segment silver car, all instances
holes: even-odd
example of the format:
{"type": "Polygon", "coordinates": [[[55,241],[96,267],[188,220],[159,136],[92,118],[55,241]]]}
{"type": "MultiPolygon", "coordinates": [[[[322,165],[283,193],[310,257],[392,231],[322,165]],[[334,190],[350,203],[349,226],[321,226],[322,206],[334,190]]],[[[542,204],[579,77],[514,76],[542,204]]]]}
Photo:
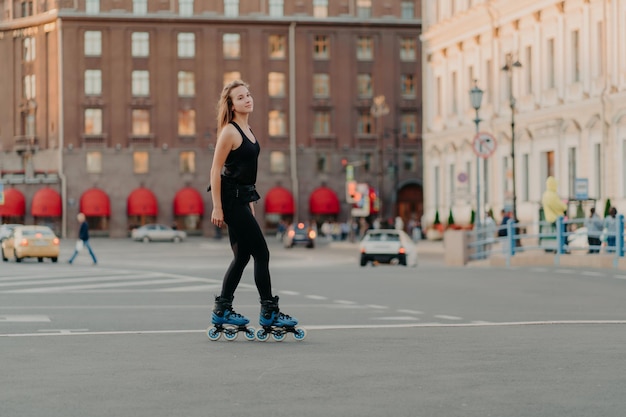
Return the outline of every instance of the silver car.
{"type": "Polygon", "coordinates": [[[400,230],[390,229],[371,229],[366,232],[359,245],[360,251],[360,265],[365,266],[370,262],[374,265],[381,263],[397,264],[405,266],[416,266],[418,261],[417,247],[405,231],[400,230]]]}
{"type": "Polygon", "coordinates": [[[146,225],[136,228],[131,231],[131,239],[138,241],[142,241],[146,243],[153,241],[170,241],[178,243],[187,238],[186,232],[182,231],[176,230],[169,226],[161,224],[146,224],[146,225]]]}

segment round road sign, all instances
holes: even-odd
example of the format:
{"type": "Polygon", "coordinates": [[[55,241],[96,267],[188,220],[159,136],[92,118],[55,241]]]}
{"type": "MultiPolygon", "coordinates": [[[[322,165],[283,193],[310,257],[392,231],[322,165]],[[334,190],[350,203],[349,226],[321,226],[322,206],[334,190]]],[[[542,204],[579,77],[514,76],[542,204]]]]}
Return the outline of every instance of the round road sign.
{"type": "Polygon", "coordinates": [[[480,132],[475,135],[473,142],[473,150],[476,155],[481,158],[485,159],[489,157],[494,153],[497,146],[495,137],[491,134],[486,132],[480,132]]]}

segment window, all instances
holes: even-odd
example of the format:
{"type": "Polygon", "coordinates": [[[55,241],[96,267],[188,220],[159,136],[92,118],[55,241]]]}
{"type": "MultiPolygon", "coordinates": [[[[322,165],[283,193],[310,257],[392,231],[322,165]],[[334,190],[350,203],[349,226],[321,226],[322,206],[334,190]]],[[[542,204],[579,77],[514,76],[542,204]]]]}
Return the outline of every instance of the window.
{"type": "Polygon", "coordinates": [[[195,96],[195,76],[194,72],[186,71],[178,71],[178,95],[181,97],[191,97],[195,96]]]}
{"type": "Polygon", "coordinates": [[[35,60],[36,54],[36,43],[34,37],[25,37],[23,40],[23,60],[26,62],[31,62],[35,60]]]}
{"type": "Polygon", "coordinates": [[[522,200],[527,202],[530,198],[530,192],[529,190],[530,186],[529,175],[530,169],[529,154],[523,154],[522,167],[523,165],[522,188],[522,200]]]}
{"type": "Polygon", "coordinates": [[[178,33],[177,38],[177,44],[178,58],[191,58],[195,57],[195,33],[178,33]]]}
{"type": "Polygon", "coordinates": [[[233,72],[228,72],[224,73],[223,80],[224,85],[226,85],[233,81],[242,79],[241,78],[241,73],[237,71],[231,71],[233,72]]]}
{"type": "Polygon", "coordinates": [[[357,122],[357,135],[367,135],[375,133],[373,129],[374,123],[373,117],[369,111],[360,112],[357,122]]]}
{"type": "Polygon", "coordinates": [[[132,134],[136,136],[145,136],[150,134],[150,114],[149,110],[145,109],[132,109],[132,134]]]}
{"type": "Polygon", "coordinates": [[[86,0],[85,5],[85,10],[87,14],[98,14],[100,11],[100,0],[86,0]]]}
{"type": "Polygon", "coordinates": [[[101,56],[102,50],[102,35],[101,31],[86,31],[84,35],[84,52],[85,56],[101,56]]]}
{"type": "Polygon", "coordinates": [[[238,17],[239,15],[239,0],[224,0],[224,16],[229,17],[238,17]]]}
{"type": "Polygon", "coordinates": [[[595,181],[594,180],[595,190],[595,195],[601,195],[602,185],[602,176],[603,158],[602,151],[600,142],[593,145],[593,161],[592,165],[594,168],[594,173],[593,173],[595,181]]]}
{"type": "Polygon", "coordinates": [[[23,79],[23,97],[28,100],[35,99],[36,95],[36,74],[31,74],[29,75],[25,75],[23,79]]]}
{"type": "Polygon", "coordinates": [[[330,58],[330,41],[328,37],[324,35],[317,35],[314,39],[314,45],[313,58],[317,60],[326,60],[330,58]]]}
{"type": "Polygon", "coordinates": [[[285,74],[277,72],[270,72],[268,75],[268,93],[270,97],[285,97],[285,74]]]}
{"type": "Polygon", "coordinates": [[[178,136],[192,136],[196,134],[196,124],[195,122],[196,114],[195,110],[191,109],[182,109],[178,111],[178,136]]]}
{"type": "Polygon", "coordinates": [[[366,19],[371,18],[371,14],[372,2],[371,0],[357,0],[357,17],[361,19],[366,19]]]}
{"type": "Polygon", "coordinates": [[[400,121],[401,135],[411,138],[415,138],[418,136],[417,115],[413,113],[402,113],[400,121]]]}
{"type": "Polygon", "coordinates": [[[404,19],[413,19],[414,17],[414,5],[413,1],[402,1],[401,6],[401,18],[404,19]]]}
{"type": "Polygon", "coordinates": [[[231,59],[236,59],[240,58],[241,54],[240,41],[240,34],[226,33],[228,34],[223,34],[223,54],[224,58],[231,59]]]}
{"type": "Polygon", "coordinates": [[[33,14],[33,0],[27,0],[25,1],[23,0],[21,4],[21,17],[25,17],[32,16],[33,14]]]}
{"type": "Polygon", "coordinates": [[[98,69],[91,69],[89,70],[85,70],[85,81],[84,87],[85,95],[101,95],[102,91],[102,71],[98,69]]]}
{"type": "Polygon", "coordinates": [[[576,147],[568,147],[568,188],[569,196],[576,196],[575,183],[577,170],[576,157],[576,147]]]}
{"type": "Polygon", "coordinates": [[[284,35],[269,35],[269,57],[272,59],[284,59],[286,56],[286,39],[284,35]]]}
{"type": "Polygon", "coordinates": [[[196,173],[196,167],[195,158],[196,154],[192,151],[182,151],[179,156],[179,167],[180,173],[184,174],[189,173],[196,173]]]}
{"type": "Polygon", "coordinates": [[[149,71],[143,70],[133,70],[132,73],[132,84],[131,88],[133,96],[149,96],[150,92],[150,82],[149,71]]]}
{"type": "Polygon", "coordinates": [[[596,26],[595,53],[594,61],[593,70],[593,76],[597,78],[603,75],[604,71],[604,58],[603,60],[605,44],[604,39],[604,26],[602,21],[597,21],[596,26]]]}
{"type": "Polygon", "coordinates": [[[571,36],[571,54],[572,64],[571,68],[572,72],[572,82],[576,83],[581,81],[581,77],[580,48],[580,34],[579,30],[573,30],[571,36]]]}
{"type": "Polygon", "coordinates": [[[369,98],[373,97],[373,91],[372,78],[371,74],[357,74],[357,92],[359,98],[369,98]]]}
{"type": "Polygon", "coordinates": [[[146,151],[134,151],[133,154],[133,172],[136,174],[144,174],[149,172],[149,153],[146,151]]]}
{"type": "Polygon", "coordinates": [[[532,76],[532,47],[528,45],[525,49],[525,60],[523,69],[525,74],[526,94],[532,94],[532,83],[533,81],[532,76]]]}
{"type": "Polygon", "coordinates": [[[415,154],[413,153],[405,153],[402,158],[404,170],[410,172],[414,172],[416,171],[417,163],[417,158],[415,154]]]}
{"type": "Polygon", "coordinates": [[[131,53],[133,57],[149,57],[149,32],[133,32],[131,36],[131,53]]]}
{"type": "Polygon", "coordinates": [[[442,81],[441,76],[437,76],[439,77],[436,77],[436,91],[434,97],[434,102],[435,116],[439,118],[443,116],[443,106],[442,93],[443,95],[442,88],[442,81]]]}
{"type": "Polygon", "coordinates": [[[90,151],[86,153],[86,167],[87,173],[102,173],[102,153],[99,151],[90,151]]]}
{"type": "Polygon", "coordinates": [[[317,18],[324,18],[328,17],[328,0],[313,0],[313,16],[317,18]]]}
{"type": "MultiPolygon", "coordinates": [[[[416,98],[416,79],[413,74],[401,74],[401,92],[403,97],[408,98],[416,98]]],[[[454,106],[456,106],[456,98],[454,98],[454,106]]],[[[455,77],[452,79],[454,80],[457,78],[455,77]]],[[[456,75],[456,73],[453,74],[456,75]]]]}
{"type": "Polygon", "coordinates": [[[328,98],[330,95],[330,78],[328,74],[313,74],[313,96],[316,98],[328,98]]]}
{"type": "Polygon", "coordinates": [[[272,151],[270,154],[270,173],[286,173],[286,156],[284,152],[280,151],[272,151]]]}
{"type": "Polygon", "coordinates": [[[409,37],[400,39],[400,61],[407,61],[412,62],[416,60],[417,52],[417,42],[415,38],[407,38],[409,37]]]}
{"type": "Polygon", "coordinates": [[[88,108],[84,110],[84,135],[102,135],[102,109],[96,108],[88,108]]]}
{"type": "Polygon", "coordinates": [[[133,14],[142,15],[148,14],[147,13],[147,6],[148,0],[133,0],[133,5],[132,3],[133,9],[133,14]]]}
{"type": "Polygon", "coordinates": [[[369,36],[359,36],[357,39],[357,60],[362,61],[369,61],[373,60],[373,54],[374,56],[373,47],[373,39],[369,36]]]}
{"type": "Polygon", "coordinates": [[[330,134],[330,113],[327,111],[318,111],[314,113],[314,135],[321,136],[326,136],[330,134]]]}
{"type": "MultiPolygon", "coordinates": [[[[457,72],[453,71],[451,75],[451,85],[452,83],[451,92],[451,112],[454,116],[458,114],[458,81],[457,72]]],[[[406,77],[413,77],[410,75],[408,76],[403,76],[402,82],[403,82],[402,90],[403,96],[411,95],[411,92],[409,84],[410,82],[406,77]]]]}
{"type": "Polygon", "coordinates": [[[277,110],[273,110],[269,112],[269,121],[268,125],[269,129],[269,136],[282,136],[286,135],[286,120],[284,112],[277,110]]]}
{"type": "Polygon", "coordinates": [[[36,132],[36,124],[35,113],[31,112],[25,113],[21,113],[21,118],[23,134],[30,137],[35,136],[36,132]]]}
{"type": "Polygon", "coordinates": [[[328,156],[324,153],[318,153],[317,158],[317,172],[321,173],[328,172],[328,156]]]}
{"type": "Polygon", "coordinates": [[[269,0],[269,16],[274,17],[280,17],[284,16],[284,0],[269,0]]]}
{"type": "Polygon", "coordinates": [[[194,0],[179,0],[179,15],[182,16],[193,16],[194,12],[194,0]]]}

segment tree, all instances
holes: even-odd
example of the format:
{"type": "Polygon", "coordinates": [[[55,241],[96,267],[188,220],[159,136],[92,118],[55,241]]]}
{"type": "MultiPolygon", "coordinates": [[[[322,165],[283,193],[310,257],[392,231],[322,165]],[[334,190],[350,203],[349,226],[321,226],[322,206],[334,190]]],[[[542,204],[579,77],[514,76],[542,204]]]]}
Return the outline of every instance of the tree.
{"type": "Polygon", "coordinates": [[[609,213],[611,206],[611,202],[610,198],[607,198],[604,211],[604,217],[606,217],[610,214],[609,213]]]}
{"type": "Polygon", "coordinates": [[[439,213],[438,208],[436,211],[434,223],[436,225],[441,224],[440,217],[439,218],[439,213]]]}
{"type": "Polygon", "coordinates": [[[448,225],[454,225],[455,223],[454,217],[453,214],[452,209],[450,208],[448,220],[448,225]]]}

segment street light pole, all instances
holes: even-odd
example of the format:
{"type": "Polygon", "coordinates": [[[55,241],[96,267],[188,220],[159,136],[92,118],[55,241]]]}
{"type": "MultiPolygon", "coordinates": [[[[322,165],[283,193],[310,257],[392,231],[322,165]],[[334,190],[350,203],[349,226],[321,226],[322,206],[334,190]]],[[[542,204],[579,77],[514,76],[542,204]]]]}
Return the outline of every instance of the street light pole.
{"type": "MultiPolygon", "coordinates": [[[[482,99],[484,91],[478,87],[478,81],[474,79],[474,87],[470,91],[470,99],[472,107],[474,108],[476,113],[474,121],[475,125],[476,134],[479,134],[479,125],[481,121],[479,117],[479,110],[481,106],[482,99]]],[[[475,222],[476,230],[479,230],[481,226],[481,218],[480,195],[480,158],[477,154],[476,159],[476,211],[475,222]]]]}
{"type": "Polygon", "coordinates": [[[517,211],[517,203],[516,180],[515,155],[515,115],[516,101],[513,92],[513,68],[522,68],[522,64],[517,60],[513,61],[513,57],[512,54],[507,54],[506,59],[506,63],[501,70],[507,72],[509,93],[509,101],[511,112],[511,156],[512,164],[513,200],[512,208],[513,214],[513,221],[518,222],[517,211]]]}

